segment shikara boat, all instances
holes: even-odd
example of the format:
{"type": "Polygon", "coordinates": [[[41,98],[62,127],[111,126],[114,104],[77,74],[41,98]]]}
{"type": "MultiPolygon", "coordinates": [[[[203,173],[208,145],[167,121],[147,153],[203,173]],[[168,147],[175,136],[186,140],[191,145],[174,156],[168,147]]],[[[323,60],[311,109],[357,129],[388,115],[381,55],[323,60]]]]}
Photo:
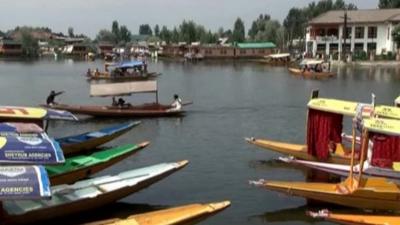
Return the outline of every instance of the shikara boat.
{"type": "Polygon", "coordinates": [[[400,119],[400,108],[382,105],[374,107],[369,104],[341,100],[315,97],[308,102],[307,135],[307,144],[296,144],[271,140],[254,138],[244,138],[248,143],[300,159],[311,161],[322,161],[330,163],[349,165],[351,157],[350,154],[350,149],[346,146],[342,137],[343,116],[355,117],[357,109],[362,110],[362,116],[367,117],[372,115],[383,118],[387,118],[400,119]],[[329,150],[329,146],[330,142],[334,142],[334,149],[329,150]],[[323,121],[329,125],[326,127],[318,123],[323,121]]]}
{"type": "Polygon", "coordinates": [[[330,72],[330,64],[326,65],[323,60],[303,60],[300,64],[301,68],[294,68],[292,67],[288,68],[289,72],[295,75],[300,75],[307,78],[314,78],[316,79],[327,78],[331,77],[336,76],[336,73],[330,72]]]}
{"type": "Polygon", "coordinates": [[[114,219],[96,222],[90,223],[86,225],[125,225],[129,224],[142,225],[168,225],[185,224],[194,220],[207,216],[212,215],[230,206],[230,201],[224,201],[222,202],[211,203],[205,204],[193,204],[176,207],[145,213],[133,215],[127,218],[123,219],[114,219]]]}
{"type": "Polygon", "coordinates": [[[72,185],[60,185],[52,187],[52,196],[51,200],[40,200],[34,201],[29,200],[3,201],[3,215],[2,222],[6,224],[17,223],[31,223],[39,221],[78,213],[82,213],[87,210],[93,209],[116,201],[145,188],[184,167],[189,161],[182,161],[173,163],[165,163],[133,170],[123,172],[117,175],[99,177],[80,181],[72,185]]]}
{"type": "Polygon", "coordinates": [[[278,54],[272,54],[265,56],[264,55],[265,61],[266,63],[272,65],[286,65],[291,62],[290,53],[280,53],[278,54]]]}
{"type": "Polygon", "coordinates": [[[156,93],[156,102],[154,103],[138,105],[131,105],[131,104],[103,106],[97,105],[75,105],[59,104],[51,106],[46,106],[56,109],[66,110],[74,113],[100,117],[157,117],[180,116],[186,112],[181,108],[177,109],[169,105],[163,105],[158,103],[157,81],[142,81],[138,82],[130,82],[106,84],[91,84],[91,96],[106,97],[111,97],[129,95],[133,93],[156,93]]]}
{"type": "MultiPolygon", "coordinates": [[[[288,157],[279,157],[281,161],[293,164],[299,164],[311,168],[327,172],[333,174],[346,177],[349,173],[351,166],[349,165],[336,164],[332,163],[316,162],[304,160],[299,160],[294,158],[288,157]]],[[[388,178],[393,179],[400,179],[400,168],[393,166],[393,168],[385,168],[373,166],[369,160],[364,162],[363,169],[363,173],[367,176],[375,176],[388,178]]],[[[353,167],[353,172],[356,173],[360,172],[360,166],[359,164],[353,167]]]]}
{"type": "Polygon", "coordinates": [[[47,172],[50,178],[51,185],[68,184],[73,183],[80,180],[84,179],[113,165],[134,154],[148,146],[150,142],[144,142],[137,145],[131,144],[121,146],[101,151],[96,152],[88,156],[83,155],[67,158],[63,165],[50,166],[46,166],[47,172]]]}
{"type": "Polygon", "coordinates": [[[330,212],[327,210],[322,210],[318,212],[308,212],[309,215],[314,218],[322,218],[327,220],[330,221],[342,224],[355,225],[399,225],[400,223],[400,216],[380,215],[371,215],[349,214],[338,214],[330,212]]]}
{"type": "Polygon", "coordinates": [[[126,62],[114,63],[105,63],[105,71],[91,70],[89,69],[86,75],[87,75],[88,80],[133,80],[137,81],[153,79],[157,78],[161,74],[154,72],[147,72],[147,65],[142,61],[124,61],[126,62]]]}
{"type": "Polygon", "coordinates": [[[336,73],[332,72],[321,72],[305,71],[301,69],[297,68],[290,67],[289,69],[288,67],[289,72],[295,75],[298,75],[303,76],[307,78],[316,78],[314,79],[323,78],[327,78],[336,76],[336,73]]]}
{"type": "Polygon", "coordinates": [[[97,131],[87,132],[82,134],[65,137],[56,139],[59,143],[62,149],[63,149],[64,155],[69,155],[79,153],[79,152],[92,150],[99,146],[104,144],[124,134],[130,130],[134,127],[140,124],[140,122],[131,122],[129,123],[125,123],[116,125],[109,127],[104,128],[97,131]]]}
{"type": "MultiPolygon", "coordinates": [[[[263,180],[252,182],[256,185],[264,187],[273,190],[293,195],[340,205],[359,208],[377,210],[391,210],[395,211],[400,210],[400,205],[398,200],[400,199],[400,186],[396,183],[390,180],[383,178],[363,178],[363,164],[361,164],[359,172],[356,176],[352,169],[350,169],[348,177],[345,181],[336,184],[328,183],[287,182],[283,181],[267,181],[263,180]]],[[[400,121],[375,118],[367,118],[362,121],[363,130],[362,141],[360,152],[360,162],[364,162],[367,152],[369,139],[384,139],[382,143],[374,142],[376,149],[374,149],[373,157],[377,163],[392,164],[396,161],[400,161],[400,152],[396,149],[397,154],[393,155],[392,146],[400,146],[400,121]]],[[[351,168],[353,168],[355,159],[355,148],[353,142],[351,157],[351,168]]]]}

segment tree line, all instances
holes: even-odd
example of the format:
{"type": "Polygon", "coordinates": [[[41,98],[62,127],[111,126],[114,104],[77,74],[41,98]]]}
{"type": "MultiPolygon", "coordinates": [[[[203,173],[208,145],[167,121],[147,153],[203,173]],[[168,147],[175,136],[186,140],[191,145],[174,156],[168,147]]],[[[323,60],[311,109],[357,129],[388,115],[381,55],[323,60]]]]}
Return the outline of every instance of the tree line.
{"type": "MultiPolygon", "coordinates": [[[[184,42],[189,43],[198,41],[202,43],[216,43],[219,38],[227,38],[229,42],[258,42],[267,41],[275,43],[280,48],[292,47],[295,39],[304,39],[308,21],[330,10],[356,10],[357,6],[351,3],[347,3],[343,0],[321,0],[309,3],[307,6],[301,8],[297,7],[291,8],[282,23],[267,14],[261,14],[252,21],[250,28],[246,31],[244,23],[242,19],[238,18],[234,21],[232,29],[225,30],[222,26],[215,32],[191,20],[185,20],[177,26],[170,28],[156,24],[153,28],[148,24],[141,24],[138,30],[138,34],[146,37],[151,41],[164,41],[167,43],[173,43],[184,42]]],[[[100,30],[96,36],[94,42],[108,42],[122,46],[127,43],[134,40],[134,36],[126,25],[119,25],[118,21],[113,21],[110,28],[100,30]]],[[[0,36],[6,36],[15,32],[20,32],[18,39],[22,41],[23,48],[29,55],[37,49],[37,40],[32,34],[37,31],[48,32],[52,32],[50,28],[44,27],[33,28],[31,27],[17,27],[15,29],[5,32],[0,31],[0,36]]],[[[380,9],[395,8],[400,8],[400,0],[379,0],[378,6],[380,9]]],[[[93,43],[90,39],[84,35],[75,35],[72,27],[69,27],[67,33],[69,37],[84,37],[87,43],[93,43]]],[[[397,35],[395,39],[400,41],[400,28],[394,30],[392,35],[397,35]]],[[[50,45],[60,45],[54,40],[50,40],[50,45]]],[[[61,32],[57,35],[66,36],[61,32]]]]}

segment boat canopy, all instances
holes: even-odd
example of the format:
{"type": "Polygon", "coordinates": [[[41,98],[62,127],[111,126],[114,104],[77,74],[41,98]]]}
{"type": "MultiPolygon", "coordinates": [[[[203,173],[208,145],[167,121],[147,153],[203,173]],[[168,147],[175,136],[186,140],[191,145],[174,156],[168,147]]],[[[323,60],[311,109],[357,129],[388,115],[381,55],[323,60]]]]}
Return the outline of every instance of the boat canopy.
{"type": "Polygon", "coordinates": [[[282,53],[278,54],[271,54],[265,57],[268,58],[274,58],[272,59],[285,58],[290,57],[290,53],[282,53]]]}
{"type": "Polygon", "coordinates": [[[304,60],[299,64],[302,65],[315,65],[324,63],[324,61],[322,60],[304,60]]]}
{"type": "Polygon", "coordinates": [[[398,96],[395,100],[394,102],[396,106],[399,106],[400,104],[400,96],[398,96]]]}
{"type": "Polygon", "coordinates": [[[157,81],[153,80],[149,80],[151,81],[147,81],[125,82],[120,83],[102,84],[92,84],[90,87],[90,96],[104,97],[129,95],[133,93],[142,93],[157,92],[157,81]]]}
{"type": "Polygon", "coordinates": [[[367,116],[367,114],[370,114],[372,110],[372,105],[369,106],[368,104],[360,103],[349,101],[333,99],[321,98],[315,98],[310,100],[308,104],[308,108],[326,112],[328,112],[345,115],[348,116],[355,116],[357,107],[359,104],[363,104],[370,107],[365,107],[364,112],[363,110],[363,115],[367,116]]]}
{"type": "Polygon", "coordinates": [[[50,183],[45,168],[42,166],[0,166],[0,200],[8,200],[13,199],[17,200],[34,199],[50,198],[51,194],[50,183]]]}
{"type": "Polygon", "coordinates": [[[44,133],[41,134],[25,136],[14,135],[0,136],[0,164],[57,164],[65,162],[64,156],[62,150],[59,145],[55,140],[50,138],[44,133]]]}
{"type": "Polygon", "coordinates": [[[373,118],[367,118],[363,120],[363,127],[369,131],[376,133],[384,134],[394,136],[400,136],[400,121],[398,120],[389,119],[373,118]]]}
{"type": "Polygon", "coordinates": [[[374,114],[379,116],[389,118],[396,119],[400,119],[400,108],[398,107],[389,106],[379,105],[374,108],[374,114]]]}
{"type": "Polygon", "coordinates": [[[132,68],[142,66],[144,65],[143,61],[124,61],[126,62],[122,62],[114,65],[114,67],[119,68],[132,68]]]}
{"type": "Polygon", "coordinates": [[[30,120],[28,119],[41,120],[79,120],[73,114],[67,111],[60,110],[48,109],[33,107],[8,106],[0,106],[0,119],[25,119],[30,120]]]}

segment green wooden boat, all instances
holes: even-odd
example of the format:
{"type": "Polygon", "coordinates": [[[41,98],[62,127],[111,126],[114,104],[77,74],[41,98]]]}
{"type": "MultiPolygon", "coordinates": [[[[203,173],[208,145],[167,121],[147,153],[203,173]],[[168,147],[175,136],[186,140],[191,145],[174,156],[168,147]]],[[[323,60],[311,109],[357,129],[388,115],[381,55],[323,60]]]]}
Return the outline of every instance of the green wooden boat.
{"type": "Polygon", "coordinates": [[[106,168],[115,164],[120,161],[136,153],[140,150],[145,148],[150,142],[144,142],[136,145],[134,144],[129,144],[105,150],[96,152],[88,156],[87,155],[83,155],[72,157],[66,159],[64,165],[45,166],[50,179],[51,185],[65,184],[69,184],[88,177],[106,168]]]}

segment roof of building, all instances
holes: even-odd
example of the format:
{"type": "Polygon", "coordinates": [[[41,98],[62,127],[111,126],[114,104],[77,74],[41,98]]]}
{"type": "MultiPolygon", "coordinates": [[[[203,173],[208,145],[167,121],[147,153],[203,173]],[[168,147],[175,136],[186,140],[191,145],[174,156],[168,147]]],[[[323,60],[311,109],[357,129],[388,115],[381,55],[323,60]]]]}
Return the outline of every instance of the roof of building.
{"type": "MultiPolygon", "coordinates": [[[[364,10],[351,10],[347,11],[348,19],[348,24],[355,23],[379,23],[395,21],[400,21],[400,9],[368,9],[364,10]]],[[[332,10],[334,11],[329,11],[314,18],[308,24],[340,24],[344,22],[344,10],[332,10]]]]}
{"type": "Polygon", "coordinates": [[[3,45],[21,45],[21,42],[15,40],[7,39],[0,39],[0,44],[3,45]]]}
{"type": "Polygon", "coordinates": [[[259,42],[255,43],[237,43],[237,47],[240,48],[247,49],[264,48],[276,48],[276,45],[274,43],[270,42],[259,42]]]}

